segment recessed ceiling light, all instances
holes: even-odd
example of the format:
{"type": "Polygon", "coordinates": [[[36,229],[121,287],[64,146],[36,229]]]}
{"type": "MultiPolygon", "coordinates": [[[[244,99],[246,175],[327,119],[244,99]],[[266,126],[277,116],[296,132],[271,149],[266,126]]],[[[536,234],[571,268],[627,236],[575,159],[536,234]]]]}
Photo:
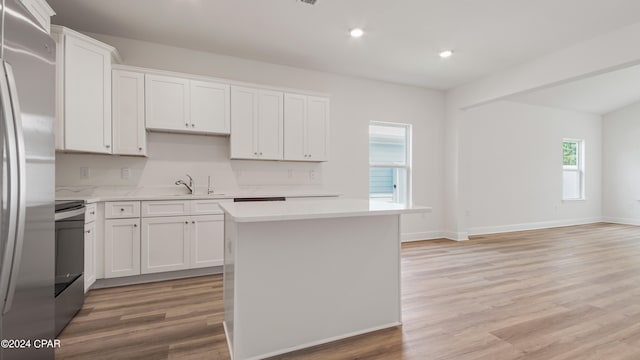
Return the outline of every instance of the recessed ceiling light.
{"type": "Polygon", "coordinates": [[[364,31],[360,28],[355,28],[351,30],[350,31],[350,36],[354,38],[358,38],[363,36],[364,35],[364,31]]]}
{"type": "Polygon", "coordinates": [[[440,51],[439,56],[444,59],[451,57],[453,55],[453,51],[451,50],[445,50],[441,52],[440,51]]]}

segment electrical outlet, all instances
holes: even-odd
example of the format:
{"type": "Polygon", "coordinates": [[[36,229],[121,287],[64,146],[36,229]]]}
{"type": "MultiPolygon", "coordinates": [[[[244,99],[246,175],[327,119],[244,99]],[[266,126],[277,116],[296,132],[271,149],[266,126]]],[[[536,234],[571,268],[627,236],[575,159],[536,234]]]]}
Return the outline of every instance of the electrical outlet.
{"type": "Polygon", "coordinates": [[[288,177],[289,179],[293,178],[293,171],[292,169],[288,169],[287,174],[288,172],[288,177]]]}
{"type": "Polygon", "coordinates": [[[121,168],[121,178],[124,179],[129,179],[131,174],[131,169],[127,167],[123,167],[125,168],[121,168]]]}
{"type": "Polygon", "coordinates": [[[80,170],[80,178],[83,179],[88,179],[90,176],[90,168],[88,167],[81,167],[80,170]]]}
{"type": "Polygon", "coordinates": [[[316,178],[316,174],[315,170],[311,169],[309,172],[309,179],[311,180],[315,180],[316,178]]]}

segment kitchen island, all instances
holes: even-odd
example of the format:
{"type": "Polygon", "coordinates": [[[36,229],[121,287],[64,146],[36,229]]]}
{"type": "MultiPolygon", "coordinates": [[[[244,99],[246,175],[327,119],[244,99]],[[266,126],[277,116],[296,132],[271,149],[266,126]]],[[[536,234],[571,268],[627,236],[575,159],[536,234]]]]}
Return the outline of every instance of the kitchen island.
{"type": "Polygon", "coordinates": [[[225,213],[224,291],[225,320],[224,325],[231,355],[234,360],[259,359],[401,324],[400,281],[400,214],[430,212],[431,208],[371,201],[364,199],[327,199],[277,202],[228,203],[220,204],[225,213]]]}

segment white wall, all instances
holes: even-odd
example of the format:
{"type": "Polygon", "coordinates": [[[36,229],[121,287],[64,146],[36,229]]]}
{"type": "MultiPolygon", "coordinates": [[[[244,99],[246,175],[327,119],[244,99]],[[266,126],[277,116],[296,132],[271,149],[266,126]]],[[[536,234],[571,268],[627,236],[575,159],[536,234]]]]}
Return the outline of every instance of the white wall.
{"type": "Polygon", "coordinates": [[[604,176],[603,189],[603,214],[606,221],[636,225],[640,225],[640,115],[640,102],[603,116],[603,159],[604,163],[603,172],[604,176]]]}
{"type": "MultiPolygon", "coordinates": [[[[470,144],[463,137],[468,136],[466,124],[473,120],[468,109],[498,101],[512,95],[542,89],[640,63],[640,48],[629,47],[629,43],[637,42],[640,37],[640,22],[579,43],[514,67],[497,72],[486,77],[447,91],[446,100],[445,157],[444,203],[445,207],[445,234],[452,239],[466,239],[470,228],[480,224],[469,224],[471,218],[466,215],[471,206],[474,188],[478,192],[478,186],[473,184],[471,175],[472,167],[467,160],[471,151],[470,144]]],[[[497,226],[503,221],[485,222],[491,226],[497,226]]]]}
{"type": "Polygon", "coordinates": [[[567,111],[512,102],[500,101],[468,110],[462,128],[465,149],[461,160],[466,171],[466,178],[469,189],[469,201],[464,211],[469,234],[492,233],[595,222],[601,220],[602,178],[602,162],[601,117],[597,115],[567,111]],[[585,185],[586,201],[562,201],[562,138],[576,138],[585,140],[585,185]]]}
{"type": "Polygon", "coordinates": [[[205,184],[207,175],[212,175],[218,191],[231,191],[250,188],[281,189],[289,188],[321,190],[340,193],[352,197],[368,197],[368,121],[387,121],[413,124],[413,190],[414,203],[433,207],[433,213],[403,217],[403,232],[406,239],[418,239],[440,237],[443,226],[443,176],[444,94],[438,91],[318,72],[138,41],[94,34],[89,35],[116,47],[122,55],[125,64],[174,71],[211,76],[274,86],[303,89],[331,94],[331,145],[329,162],[321,164],[311,164],[288,162],[230,161],[228,138],[220,137],[151,133],[148,138],[149,159],[116,156],[57,154],[56,186],[99,185],[148,186],[170,186],[187,172],[196,176],[196,184],[205,184]],[[119,171],[121,167],[131,167],[132,174],[131,180],[121,180],[119,171]],[[91,179],[80,179],[80,166],[90,166],[91,179]],[[316,177],[310,180],[309,170],[314,170],[316,177]]]}

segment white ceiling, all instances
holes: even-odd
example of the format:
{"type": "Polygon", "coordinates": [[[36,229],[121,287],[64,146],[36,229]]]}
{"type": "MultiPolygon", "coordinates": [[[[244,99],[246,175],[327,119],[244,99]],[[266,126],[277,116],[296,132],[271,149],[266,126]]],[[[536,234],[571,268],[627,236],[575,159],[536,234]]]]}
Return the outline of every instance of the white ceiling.
{"type": "Polygon", "coordinates": [[[287,65],[440,89],[452,88],[504,68],[513,66],[612,30],[640,21],[640,0],[320,0],[313,6],[290,0],[47,0],[57,13],[53,21],[77,30],[137,39],[287,65]],[[367,33],[360,39],[349,39],[348,30],[353,27],[363,27],[367,33]],[[456,53],[451,59],[441,60],[437,55],[440,50],[453,48],[456,53]]]}
{"type": "Polygon", "coordinates": [[[548,88],[509,97],[510,100],[535,105],[559,108],[568,110],[592,113],[602,115],[640,101],[640,66],[635,66],[607,73],[548,88]]]}

